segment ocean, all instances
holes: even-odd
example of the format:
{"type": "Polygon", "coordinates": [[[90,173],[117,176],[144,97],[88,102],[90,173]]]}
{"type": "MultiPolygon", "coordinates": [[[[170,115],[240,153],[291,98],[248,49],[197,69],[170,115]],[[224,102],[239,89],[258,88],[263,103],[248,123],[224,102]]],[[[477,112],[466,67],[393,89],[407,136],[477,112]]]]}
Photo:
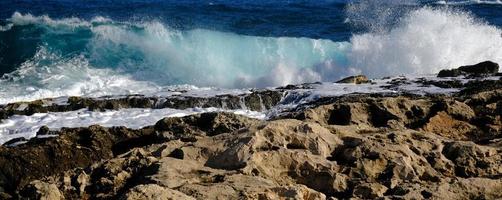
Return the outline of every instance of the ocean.
{"type": "Polygon", "coordinates": [[[502,199],[502,70],[502,0],[175,0],[0,0],[0,199],[352,199],[502,199]]]}
{"type": "Polygon", "coordinates": [[[502,0],[429,1],[385,0],[342,1],[338,0],[296,1],[241,1],[101,0],[1,0],[0,8],[0,104],[34,99],[65,96],[94,96],[138,94],[154,94],[167,88],[226,88],[231,89],[272,87],[298,83],[335,81],[348,75],[363,74],[373,78],[400,75],[420,75],[436,73],[442,69],[477,63],[488,59],[502,64],[502,0]]]}

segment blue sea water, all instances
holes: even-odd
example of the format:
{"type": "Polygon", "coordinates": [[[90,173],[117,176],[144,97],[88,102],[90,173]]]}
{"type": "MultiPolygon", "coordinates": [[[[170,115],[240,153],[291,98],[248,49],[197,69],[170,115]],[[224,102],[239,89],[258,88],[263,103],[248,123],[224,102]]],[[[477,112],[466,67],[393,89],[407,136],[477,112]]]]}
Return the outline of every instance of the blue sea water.
{"type": "Polygon", "coordinates": [[[333,0],[302,1],[224,0],[214,1],[128,0],[1,0],[0,5],[0,102],[24,99],[30,96],[43,97],[94,94],[110,94],[122,87],[135,94],[145,87],[159,87],[183,84],[234,88],[275,86],[284,84],[317,81],[332,81],[344,76],[361,73],[373,77],[406,74],[422,74],[435,73],[441,69],[488,60],[502,62],[502,2],[498,0],[426,1],[406,0],[363,0],[359,1],[333,0]]]}

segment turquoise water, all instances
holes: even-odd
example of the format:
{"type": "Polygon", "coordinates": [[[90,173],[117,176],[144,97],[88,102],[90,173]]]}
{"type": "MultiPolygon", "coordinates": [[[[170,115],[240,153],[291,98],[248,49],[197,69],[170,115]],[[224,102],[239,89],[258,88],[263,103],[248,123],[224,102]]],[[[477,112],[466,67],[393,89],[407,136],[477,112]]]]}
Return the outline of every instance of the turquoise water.
{"type": "Polygon", "coordinates": [[[141,89],[186,84],[202,87],[209,86],[231,88],[260,87],[276,86],[293,83],[336,80],[344,76],[363,73],[371,77],[434,73],[442,69],[489,60],[502,63],[502,3],[498,1],[334,1],[181,1],[140,0],[130,1],[85,1],[69,0],[47,1],[17,1],[6,0],[0,2],[0,99],[6,101],[31,97],[43,97],[96,94],[103,95],[125,92],[141,93],[141,89]]]}

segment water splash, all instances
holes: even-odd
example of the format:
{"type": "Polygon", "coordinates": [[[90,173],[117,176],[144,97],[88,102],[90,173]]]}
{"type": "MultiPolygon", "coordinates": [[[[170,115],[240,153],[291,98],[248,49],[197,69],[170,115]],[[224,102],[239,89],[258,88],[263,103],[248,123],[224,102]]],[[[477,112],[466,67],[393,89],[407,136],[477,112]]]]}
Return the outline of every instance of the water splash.
{"type": "MultiPolygon", "coordinates": [[[[155,21],[149,21],[141,23],[120,22],[100,17],[88,21],[76,18],[54,19],[47,16],[34,16],[27,14],[14,13],[0,33],[25,33],[16,37],[34,38],[34,55],[23,63],[13,72],[4,75],[0,81],[0,103],[48,97],[75,95],[86,95],[91,96],[155,92],[166,86],[181,84],[235,88],[276,86],[294,83],[321,81],[334,81],[344,76],[362,73],[372,77],[406,74],[425,74],[434,73],[442,69],[489,60],[502,63],[502,31],[498,28],[477,20],[471,14],[447,8],[418,7],[410,3],[413,9],[403,12],[389,25],[363,33],[353,35],[350,41],[341,42],[319,39],[284,37],[260,37],[200,29],[182,31],[173,29],[155,21]]],[[[382,19],[391,18],[386,11],[377,11],[375,15],[383,14],[382,19]]]]}

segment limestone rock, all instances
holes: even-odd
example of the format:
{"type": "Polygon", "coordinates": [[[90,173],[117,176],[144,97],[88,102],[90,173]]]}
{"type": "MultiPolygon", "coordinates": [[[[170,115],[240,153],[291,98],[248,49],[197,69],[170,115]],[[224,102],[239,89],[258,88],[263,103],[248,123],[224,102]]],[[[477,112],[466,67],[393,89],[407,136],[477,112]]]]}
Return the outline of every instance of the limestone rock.
{"type": "Polygon", "coordinates": [[[473,131],[474,133],[475,127],[467,122],[457,120],[453,118],[444,112],[439,112],[438,114],[431,118],[429,120],[424,126],[423,129],[425,131],[443,136],[449,138],[460,140],[465,140],[473,136],[473,131]]]}
{"type": "Polygon", "coordinates": [[[374,199],[378,197],[383,197],[385,192],[387,191],[387,187],[377,183],[365,183],[367,184],[363,184],[357,185],[354,189],[354,195],[361,198],[366,199],[374,199]]]}
{"type": "Polygon", "coordinates": [[[437,109],[443,110],[448,114],[459,120],[468,121],[475,117],[476,116],[474,110],[468,105],[462,102],[461,102],[454,100],[445,100],[445,101],[437,103],[436,105],[437,109]]]}
{"type": "Polygon", "coordinates": [[[491,147],[487,147],[479,146],[471,142],[452,142],[444,146],[443,153],[444,155],[455,164],[455,172],[457,176],[464,177],[493,177],[499,176],[502,172],[502,167],[500,164],[501,156],[495,148],[491,147]]]}
{"type": "MultiPolygon", "coordinates": [[[[159,120],[155,125],[136,130],[119,127],[108,128],[96,126],[48,131],[58,137],[44,139],[35,138],[17,146],[0,146],[0,198],[110,199],[337,199],[502,199],[502,143],[501,84],[496,81],[466,83],[462,85],[465,89],[453,95],[359,94],[325,98],[285,111],[278,117],[267,120],[257,120],[229,113],[208,113],[159,120]]],[[[179,98],[169,103],[138,99],[97,102],[96,110],[106,107],[139,106],[191,106],[200,100],[179,98]]],[[[235,103],[242,97],[244,105],[262,109],[275,100],[262,91],[253,96],[228,97],[235,103]]],[[[90,106],[96,99],[72,98],[74,106],[90,106]]],[[[30,102],[10,105],[16,112],[25,113],[29,110],[30,102]]],[[[221,98],[207,99],[205,105],[219,105],[221,98]]],[[[13,109],[2,107],[7,115],[14,113],[13,109]]],[[[396,79],[396,83],[410,80],[396,79]]],[[[43,106],[38,109],[51,110],[43,106]]]]}
{"type": "Polygon", "coordinates": [[[136,186],[128,191],[121,199],[126,200],[143,200],[147,199],[156,200],[195,200],[195,198],[186,195],[178,191],[159,186],[160,185],[152,184],[148,184],[144,185],[140,185],[136,186]]]}
{"type": "Polygon", "coordinates": [[[102,159],[111,159],[116,153],[130,149],[127,143],[131,140],[139,141],[153,133],[149,131],[137,130],[133,130],[125,128],[106,128],[98,126],[92,126],[88,128],[63,129],[60,137],[45,139],[32,139],[27,143],[11,148],[0,149],[0,187],[4,187],[6,191],[14,191],[21,188],[32,180],[37,179],[57,173],[79,167],[86,167],[102,159]]]}
{"type": "Polygon", "coordinates": [[[369,83],[371,82],[366,76],[362,75],[355,75],[357,76],[352,76],[344,78],[336,82],[337,83],[345,83],[360,84],[369,83]]]}
{"type": "Polygon", "coordinates": [[[201,113],[203,114],[194,115],[182,118],[167,118],[163,119],[156,123],[155,128],[158,131],[165,131],[173,135],[189,135],[185,133],[190,133],[196,135],[207,135],[211,136],[223,133],[231,132],[247,126],[258,121],[256,120],[241,116],[229,113],[201,113]]]}
{"type": "Polygon", "coordinates": [[[61,193],[56,185],[47,183],[40,181],[33,181],[22,192],[24,197],[31,199],[48,200],[60,200],[64,199],[64,197],[61,193]]]}

